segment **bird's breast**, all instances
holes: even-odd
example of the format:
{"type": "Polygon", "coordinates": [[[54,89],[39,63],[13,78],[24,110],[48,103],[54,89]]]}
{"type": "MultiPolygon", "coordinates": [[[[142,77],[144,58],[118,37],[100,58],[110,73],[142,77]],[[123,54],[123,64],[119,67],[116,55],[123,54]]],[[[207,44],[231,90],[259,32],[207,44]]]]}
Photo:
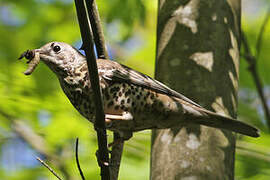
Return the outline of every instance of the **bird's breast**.
{"type": "Polygon", "coordinates": [[[70,78],[68,78],[68,79],[60,81],[61,86],[64,92],[68,98],[71,103],[81,115],[92,122],[93,122],[95,114],[95,108],[93,100],[93,95],[89,89],[89,87],[87,86],[81,85],[78,80],[78,83],[74,83],[75,81],[70,78]]]}

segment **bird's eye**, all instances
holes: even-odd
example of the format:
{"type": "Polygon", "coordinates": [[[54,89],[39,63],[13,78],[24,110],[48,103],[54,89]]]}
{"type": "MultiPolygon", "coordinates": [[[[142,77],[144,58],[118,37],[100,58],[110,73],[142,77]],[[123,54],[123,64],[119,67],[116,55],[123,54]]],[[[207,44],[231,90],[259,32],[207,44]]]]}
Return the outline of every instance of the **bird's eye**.
{"type": "Polygon", "coordinates": [[[55,52],[59,52],[61,50],[60,46],[57,45],[53,47],[53,51],[55,52]]]}

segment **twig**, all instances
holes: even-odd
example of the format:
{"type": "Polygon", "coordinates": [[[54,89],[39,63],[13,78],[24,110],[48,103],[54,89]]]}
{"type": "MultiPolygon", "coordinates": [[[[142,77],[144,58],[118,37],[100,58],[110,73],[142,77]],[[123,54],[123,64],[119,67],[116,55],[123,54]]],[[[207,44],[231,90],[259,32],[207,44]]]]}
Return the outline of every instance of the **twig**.
{"type": "Polygon", "coordinates": [[[242,41],[245,53],[244,52],[244,57],[249,64],[249,68],[248,68],[252,75],[254,81],[260,98],[263,106],[264,112],[268,127],[269,130],[270,128],[270,114],[269,109],[267,104],[267,100],[264,94],[263,90],[263,86],[258,74],[257,69],[257,59],[253,56],[251,51],[247,40],[245,35],[243,31],[241,33],[241,41],[242,41]]]}
{"type": "MultiPolygon", "coordinates": [[[[98,57],[99,58],[109,59],[107,51],[106,46],[105,40],[102,28],[98,10],[96,3],[96,0],[91,0],[87,1],[86,2],[86,3],[90,20],[91,26],[93,33],[95,43],[98,57]]],[[[124,144],[124,141],[117,143],[112,146],[111,156],[110,163],[110,170],[111,180],[117,180],[118,178],[119,171],[124,144]]],[[[121,136],[117,133],[114,133],[114,141],[118,140],[121,136]]]]}
{"type": "Polygon", "coordinates": [[[255,56],[257,60],[258,59],[260,54],[261,46],[263,38],[263,35],[268,22],[269,22],[270,16],[270,7],[269,5],[267,12],[265,16],[265,18],[263,22],[259,33],[258,38],[256,45],[256,52],[255,56]]]}
{"type": "Polygon", "coordinates": [[[83,180],[85,180],[85,178],[82,170],[80,166],[78,155],[78,148],[79,140],[77,137],[76,139],[75,154],[77,167],[79,171],[80,175],[82,179],[83,180]]]}
{"type": "Polygon", "coordinates": [[[55,164],[59,169],[65,178],[66,180],[70,179],[70,175],[68,171],[66,169],[65,165],[61,159],[56,156],[51,152],[48,150],[44,139],[33,131],[24,121],[16,118],[11,115],[0,109],[0,115],[2,116],[11,122],[11,126],[12,130],[30,146],[47,159],[52,162],[55,162],[55,164]]]}
{"type": "Polygon", "coordinates": [[[104,35],[102,29],[100,18],[98,10],[96,3],[96,0],[87,0],[86,2],[88,13],[90,20],[91,26],[93,33],[95,43],[97,52],[98,58],[107,59],[108,59],[108,55],[107,51],[106,46],[104,35]]]}
{"type": "MultiPolygon", "coordinates": [[[[112,147],[110,163],[111,176],[111,180],[117,180],[118,178],[119,172],[121,161],[122,154],[124,145],[124,141],[120,142],[119,142],[113,145],[112,147]]],[[[113,140],[114,142],[120,138],[120,135],[118,133],[114,133],[114,137],[113,140]]]]}
{"type": "Polygon", "coordinates": [[[96,105],[96,112],[95,129],[97,133],[98,141],[98,157],[99,165],[101,169],[101,176],[102,180],[110,180],[110,173],[108,164],[109,162],[109,158],[107,146],[107,137],[105,125],[105,117],[103,107],[103,103],[101,98],[101,94],[98,75],[97,65],[94,51],[92,34],[91,29],[87,15],[86,10],[85,1],[81,0],[75,0],[77,15],[80,27],[81,35],[83,43],[83,48],[85,52],[87,60],[88,71],[90,78],[91,85],[94,95],[94,101],[96,105]]]}
{"type": "Polygon", "coordinates": [[[37,160],[51,172],[54,176],[60,180],[62,180],[52,168],[42,160],[38,157],[36,157],[37,160]]]}
{"type": "MultiPolygon", "coordinates": [[[[237,151],[241,150],[245,151],[243,152],[248,152],[248,155],[251,157],[265,161],[268,163],[270,163],[270,159],[269,148],[261,145],[255,144],[251,142],[247,142],[242,140],[238,140],[236,144],[237,151]]],[[[241,152],[240,155],[242,154],[241,152]]],[[[245,154],[247,153],[243,153],[245,154]]]]}
{"type": "Polygon", "coordinates": [[[261,151],[255,150],[252,148],[240,145],[237,145],[236,149],[237,153],[237,154],[246,156],[254,158],[258,160],[263,161],[267,163],[270,163],[270,158],[269,154],[266,153],[261,151]]]}
{"type": "Polygon", "coordinates": [[[48,149],[46,145],[46,143],[42,137],[34,132],[28,125],[24,123],[24,121],[17,120],[13,120],[11,125],[13,130],[25,141],[34,149],[39,153],[46,157],[47,158],[52,160],[56,160],[57,158],[57,157],[51,154],[48,149]]]}

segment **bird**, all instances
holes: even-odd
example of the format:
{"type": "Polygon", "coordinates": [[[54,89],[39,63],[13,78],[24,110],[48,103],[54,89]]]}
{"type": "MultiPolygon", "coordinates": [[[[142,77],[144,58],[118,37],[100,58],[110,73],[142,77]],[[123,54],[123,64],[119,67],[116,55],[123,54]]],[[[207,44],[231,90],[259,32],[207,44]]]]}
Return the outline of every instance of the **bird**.
{"type": "MultiPolygon", "coordinates": [[[[198,124],[216,128],[229,130],[234,132],[253,137],[259,137],[259,130],[250,125],[227,116],[221,115],[208,110],[160,82],[144,74],[130,68],[115,61],[104,59],[97,59],[97,65],[105,116],[105,120],[106,128],[119,133],[125,141],[132,137],[133,132],[141,131],[147,129],[162,129],[182,126],[188,124],[198,124]]],[[[86,57],[78,50],[69,44],[62,42],[49,42],[40,48],[27,51],[22,54],[19,59],[25,58],[28,59],[29,67],[25,73],[26,75],[30,75],[34,70],[40,61],[44,62],[56,75],[60,83],[61,88],[68,98],[72,105],[76,108],[79,113],[91,122],[95,123],[95,104],[93,98],[93,93],[89,79],[89,75],[86,57]]]]}

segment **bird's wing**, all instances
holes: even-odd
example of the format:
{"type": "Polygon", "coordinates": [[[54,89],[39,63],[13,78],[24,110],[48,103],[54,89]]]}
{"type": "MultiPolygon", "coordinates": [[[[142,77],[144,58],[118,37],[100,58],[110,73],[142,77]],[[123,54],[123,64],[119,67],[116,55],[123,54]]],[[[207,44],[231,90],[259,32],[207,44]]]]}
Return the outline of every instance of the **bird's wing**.
{"type": "Polygon", "coordinates": [[[171,89],[162,83],[144,74],[134,70],[126,66],[113,62],[114,65],[116,65],[115,68],[110,67],[109,70],[104,70],[102,73],[103,78],[108,81],[119,82],[123,82],[140,86],[145,88],[150,89],[156,92],[179,98],[188,102],[198,107],[202,107],[201,106],[189,99],[183,95],[171,89]]]}

